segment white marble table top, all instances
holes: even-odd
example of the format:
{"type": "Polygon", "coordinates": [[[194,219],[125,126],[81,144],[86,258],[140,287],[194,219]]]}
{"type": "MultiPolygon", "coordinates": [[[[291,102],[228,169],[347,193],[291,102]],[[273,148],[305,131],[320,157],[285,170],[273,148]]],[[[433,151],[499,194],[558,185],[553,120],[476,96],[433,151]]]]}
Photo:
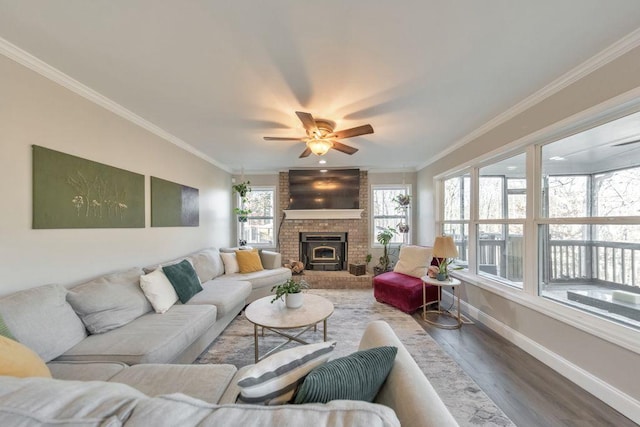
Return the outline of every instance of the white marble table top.
{"type": "Polygon", "coordinates": [[[269,328],[286,329],[298,328],[315,324],[327,319],[334,312],[334,305],[327,299],[313,294],[305,293],[303,305],[296,309],[287,308],[284,301],[280,299],[272,303],[273,296],[268,296],[257,300],[251,303],[245,310],[245,316],[251,323],[269,328]]]}

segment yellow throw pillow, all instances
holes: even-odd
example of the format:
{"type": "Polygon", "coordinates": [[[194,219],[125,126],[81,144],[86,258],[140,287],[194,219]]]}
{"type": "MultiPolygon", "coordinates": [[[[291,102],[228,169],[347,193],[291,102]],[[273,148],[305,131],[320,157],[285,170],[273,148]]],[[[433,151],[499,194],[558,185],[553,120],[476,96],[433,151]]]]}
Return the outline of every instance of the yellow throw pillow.
{"type": "Polygon", "coordinates": [[[236,257],[239,267],[239,273],[248,273],[260,271],[264,269],[262,265],[257,248],[252,250],[236,250],[236,257]]]}
{"type": "Polygon", "coordinates": [[[46,377],[51,378],[51,374],[46,364],[35,352],[18,342],[0,335],[0,376],[27,377],[46,377]]]}

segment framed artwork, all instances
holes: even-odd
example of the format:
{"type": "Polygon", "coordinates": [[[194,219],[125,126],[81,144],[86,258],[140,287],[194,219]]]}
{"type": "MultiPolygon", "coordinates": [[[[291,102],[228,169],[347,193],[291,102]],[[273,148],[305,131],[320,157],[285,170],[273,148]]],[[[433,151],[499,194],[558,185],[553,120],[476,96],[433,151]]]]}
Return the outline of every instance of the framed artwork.
{"type": "Polygon", "coordinates": [[[199,226],[199,189],[175,183],[151,176],[151,227],[165,227],[188,226],[195,227],[199,226]]]}
{"type": "Polygon", "coordinates": [[[35,145],[32,148],[33,186],[32,225],[33,229],[104,228],[145,228],[145,200],[144,175],[139,174],[35,145]]]}

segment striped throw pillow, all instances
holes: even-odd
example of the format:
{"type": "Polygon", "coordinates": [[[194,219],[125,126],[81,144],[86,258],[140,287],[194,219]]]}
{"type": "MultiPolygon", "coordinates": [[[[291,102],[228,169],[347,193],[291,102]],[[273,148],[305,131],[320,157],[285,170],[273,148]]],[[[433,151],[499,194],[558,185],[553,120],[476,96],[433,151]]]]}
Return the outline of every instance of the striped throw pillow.
{"type": "Polygon", "coordinates": [[[292,398],[298,386],[310,371],[326,362],[336,345],[335,341],[301,346],[275,353],[259,362],[250,369],[239,379],[237,384],[240,388],[240,395],[239,399],[243,402],[256,404],[275,405],[288,403],[292,398]]]}

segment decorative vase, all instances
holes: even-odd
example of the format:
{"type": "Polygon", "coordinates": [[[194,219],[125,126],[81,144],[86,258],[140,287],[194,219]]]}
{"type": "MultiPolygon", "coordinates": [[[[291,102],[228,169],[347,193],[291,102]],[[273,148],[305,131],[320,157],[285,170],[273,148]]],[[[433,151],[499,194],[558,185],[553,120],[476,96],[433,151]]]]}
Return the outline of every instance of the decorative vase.
{"type": "Polygon", "coordinates": [[[447,274],[445,273],[439,273],[441,272],[437,273],[436,278],[439,281],[445,281],[447,278],[447,274]]]}
{"type": "Polygon", "coordinates": [[[287,308],[298,308],[302,306],[303,302],[303,295],[302,291],[297,293],[290,293],[285,295],[285,303],[287,308]]]}

